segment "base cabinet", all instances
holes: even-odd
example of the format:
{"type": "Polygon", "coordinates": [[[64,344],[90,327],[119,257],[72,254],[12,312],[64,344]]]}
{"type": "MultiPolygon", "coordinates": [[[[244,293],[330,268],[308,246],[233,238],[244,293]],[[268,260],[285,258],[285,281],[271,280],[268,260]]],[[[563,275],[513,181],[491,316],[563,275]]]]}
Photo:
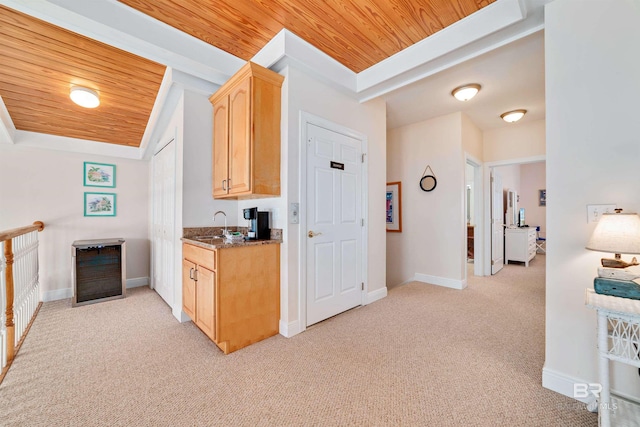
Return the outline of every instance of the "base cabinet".
{"type": "Polygon", "coordinates": [[[505,256],[504,261],[506,265],[510,261],[515,261],[524,262],[527,268],[530,261],[536,256],[536,232],[535,228],[505,228],[505,256]]]}
{"type": "Polygon", "coordinates": [[[183,310],[192,320],[196,318],[196,284],[195,277],[197,269],[197,265],[187,259],[183,259],[182,264],[182,281],[183,285],[182,294],[182,304],[183,310]]]}
{"type": "Polygon", "coordinates": [[[183,248],[183,310],[206,335],[226,354],[277,334],[279,330],[280,309],[279,244],[252,245],[212,250],[184,243],[183,248]]]}
{"type": "Polygon", "coordinates": [[[197,271],[196,304],[196,324],[210,339],[215,340],[215,314],[214,310],[215,304],[215,295],[214,291],[215,281],[215,273],[204,267],[200,266],[197,271]]]}

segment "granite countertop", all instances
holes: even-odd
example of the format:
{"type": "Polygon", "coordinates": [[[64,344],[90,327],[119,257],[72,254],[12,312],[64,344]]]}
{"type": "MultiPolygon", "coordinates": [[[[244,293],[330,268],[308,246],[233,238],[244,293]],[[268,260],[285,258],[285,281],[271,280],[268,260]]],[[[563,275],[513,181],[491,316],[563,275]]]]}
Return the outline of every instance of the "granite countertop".
{"type": "MultiPolygon", "coordinates": [[[[257,245],[274,244],[282,243],[282,229],[271,229],[271,239],[267,240],[246,240],[238,242],[230,242],[220,236],[224,233],[222,227],[201,227],[199,228],[184,228],[181,240],[185,243],[200,247],[207,249],[219,249],[257,245]]],[[[228,227],[228,231],[237,231],[246,234],[246,227],[234,227],[228,227]]]]}

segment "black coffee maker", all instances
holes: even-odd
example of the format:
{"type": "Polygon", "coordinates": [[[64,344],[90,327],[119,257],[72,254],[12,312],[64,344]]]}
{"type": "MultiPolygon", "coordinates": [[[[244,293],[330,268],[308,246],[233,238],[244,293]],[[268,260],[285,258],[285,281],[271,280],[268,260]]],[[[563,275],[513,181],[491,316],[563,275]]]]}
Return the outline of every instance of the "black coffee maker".
{"type": "Polygon", "coordinates": [[[246,239],[249,240],[266,240],[270,239],[269,215],[269,211],[259,212],[256,207],[250,208],[243,209],[243,215],[245,219],[250,221],[248,233],[246,239]]]}

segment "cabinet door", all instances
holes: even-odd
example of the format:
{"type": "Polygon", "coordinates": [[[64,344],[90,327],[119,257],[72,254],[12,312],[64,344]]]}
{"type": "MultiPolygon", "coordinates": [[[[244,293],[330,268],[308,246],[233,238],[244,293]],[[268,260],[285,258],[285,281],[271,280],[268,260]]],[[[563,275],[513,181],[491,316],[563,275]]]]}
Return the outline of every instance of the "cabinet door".
{"type": "Polygon", "coordinates": [[[229,125],[228,121],[229,117],[229,98],[225,97],[214,105],[213,118],[213,196],[225,196],[228,192],[228,157],[229,153],[228,149],[229,125]]]}
{"type": "Polygon", "coordinates": [[[215,283],[215,273],[208,269],[198,265],[197,275],[196,294],[196,324],[203,332],[213,340],[215,340],[215,297],[214,293],[215,283]]]}
{"type": "Polygon", "coordinates": [[[229,100],[229,187],[229,194],[236,194],[247,193],[251,191],[251,139],[252,135],[251,122],[251,79],[247,79],[241,83],[230,93],[229,100]]]}
{"type": "Polygon", "coordinates": [[[194,279],[195,275],[196,266],[193,262],[183,259],[182,266],[182,307],[184,312],[195,322],[196,316],[196,283],[194,279]]]}

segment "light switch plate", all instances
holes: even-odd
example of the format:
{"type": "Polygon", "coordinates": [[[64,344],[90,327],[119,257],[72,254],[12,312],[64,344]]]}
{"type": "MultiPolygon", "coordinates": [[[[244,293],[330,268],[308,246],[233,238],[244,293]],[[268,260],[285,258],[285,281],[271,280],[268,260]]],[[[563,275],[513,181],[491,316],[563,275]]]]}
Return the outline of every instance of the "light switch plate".
{"type": "Polygon", "coordinates": [[[294,224],[299,224],[299,203],[292,203],[290,204],[289,213],[289,223],[294,224]]]}
{"type": "Polygon", "coordinates": [[[588,223],[598,222],[603,213],[614,213],[614,209],[618,206],[615,204],[598,204],[594,205],[587,205],[588,223]]]}

